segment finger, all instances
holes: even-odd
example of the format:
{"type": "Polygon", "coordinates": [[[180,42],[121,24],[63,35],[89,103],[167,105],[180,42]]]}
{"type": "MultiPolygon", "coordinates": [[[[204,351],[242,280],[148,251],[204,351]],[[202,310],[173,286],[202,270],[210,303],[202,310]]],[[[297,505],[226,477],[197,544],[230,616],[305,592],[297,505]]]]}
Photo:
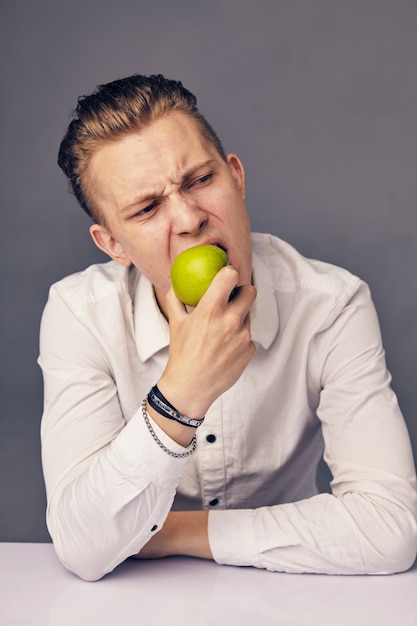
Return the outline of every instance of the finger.
{"type": "Polygon", "coordinates": [[[177,320],[182,320],[187,314],[186,308],[184,304],[179,300],[171,286],[169,290],[164,295],[164,310],[170,324],[172,324],[177,320]]]}
{"type": "Polygon", "coordinates": [[[255,286],[247,284],[249,285],[243,285],[235,288],[233,295],[230,299],[230,305],[235,307],[239,309],[244,318],[250,311],[256,299],[257,292],[255,286]]]}
{"type": "Polygon", "coordinates": [[[233,266],[225,266],[214,277],[206,292],[201,299],[199,305],[200,308],[210,302],[210,307],[227,304],[231,294],[237,286],[239,278],[239,273],[233,266]]]}

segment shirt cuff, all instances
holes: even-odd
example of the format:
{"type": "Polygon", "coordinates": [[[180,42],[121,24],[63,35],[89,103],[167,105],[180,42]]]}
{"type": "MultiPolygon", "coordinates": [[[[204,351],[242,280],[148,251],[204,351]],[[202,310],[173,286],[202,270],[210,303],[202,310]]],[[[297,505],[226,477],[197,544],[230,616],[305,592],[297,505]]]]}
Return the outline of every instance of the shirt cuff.
{"type": "MultiPolygon", "coordinates": [[[[161,448],[153,438],[143,418],[142,412],[140,409],[131,419],[112,443],[113,452],[116,456],[120,464],[125,466],[121,472],[131,476],[136,472],[143,478],[146,474],[150,481],[165,488],[176,486],[190,457],[177,458],[170,455],[161,448]]],[[[156,435],[167,448],[175,453],[182,453],[187,452],[189,448],[185,448],[175,442],[154,422],[149,418],[156,435]]]]}
{"type": "Polygon", "coordinates": [[[220,564],[240,566],[249,566],[262,567],[260,561],[256,541],[254,529],[254,521],[255,511],[248,509],[240,510],[212,510],[209,512],[208,523],[209,544],[215,561],[220,564]]]}

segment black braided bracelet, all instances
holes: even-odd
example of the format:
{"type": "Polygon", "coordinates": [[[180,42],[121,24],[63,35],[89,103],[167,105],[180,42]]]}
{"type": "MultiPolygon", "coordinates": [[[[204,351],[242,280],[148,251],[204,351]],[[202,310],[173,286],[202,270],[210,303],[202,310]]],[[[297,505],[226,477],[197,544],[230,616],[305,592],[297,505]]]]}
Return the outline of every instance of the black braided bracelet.
{"type": "Polygon", "coordinates": [[[198,420],[190,418],[177,411],[173,405],[165,398],[156,385],[155,384],[150,391],[147,397],[149,405],[162,416],[176,421],[184,425],[197,428],[203,423],[204,417],[198,420]]]}

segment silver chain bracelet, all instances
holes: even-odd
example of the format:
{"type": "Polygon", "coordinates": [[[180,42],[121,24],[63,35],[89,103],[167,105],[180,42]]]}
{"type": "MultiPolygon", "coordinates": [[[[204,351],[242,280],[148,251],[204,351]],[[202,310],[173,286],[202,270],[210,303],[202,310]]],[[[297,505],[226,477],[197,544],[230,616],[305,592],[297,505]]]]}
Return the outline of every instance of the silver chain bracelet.
{"type": "Polygon", "coordinates": [[[161,448],[169,455],[175,458],[184,458],[190,456],[195,452],[197,445],[197,439],[195,433],[191,441],[191,449],[184,453],[176,453],[168,449],[160,440],[156,434],[150,422],[146,408],[146,397],[142,403],[142,413],[146,424],[151,435],[160,448],[161,448]]]}

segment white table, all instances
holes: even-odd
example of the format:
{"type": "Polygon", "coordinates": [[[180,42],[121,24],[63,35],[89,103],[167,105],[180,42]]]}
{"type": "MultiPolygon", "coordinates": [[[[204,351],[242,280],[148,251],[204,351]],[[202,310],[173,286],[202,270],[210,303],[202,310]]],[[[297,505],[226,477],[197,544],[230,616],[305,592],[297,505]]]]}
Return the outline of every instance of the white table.
{"type": "Polygon", "coordinates": [[[409,572],[392,576],[360,576],[348,577],[273,573],[262,570],[224,566],[197,559],[178,557],[155,561],[128,561],[102,580],[94,583],[84,582],[64,569],[57,559],[51,544],[0,543],[0,626],[264,626],[417,626],[417,562],[409,572]]]}

